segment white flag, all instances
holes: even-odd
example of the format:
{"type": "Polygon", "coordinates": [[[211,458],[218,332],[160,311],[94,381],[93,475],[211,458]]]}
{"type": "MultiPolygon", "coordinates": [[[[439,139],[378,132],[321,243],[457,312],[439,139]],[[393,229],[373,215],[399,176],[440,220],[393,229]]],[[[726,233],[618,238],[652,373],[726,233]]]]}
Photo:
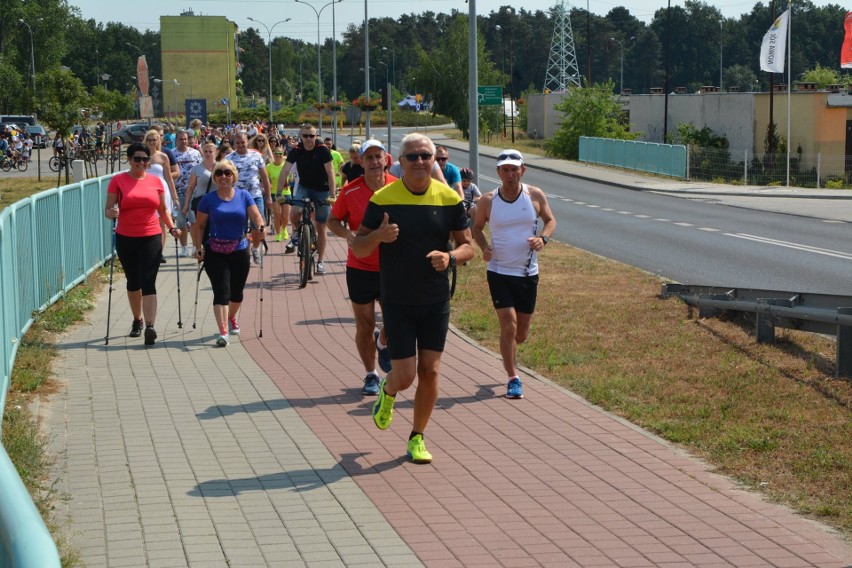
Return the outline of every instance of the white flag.
{"type": "Polygon", "coordinates": [[[786,50],[787,31],[790,13],[790,9],[787,10],[778,17],[765,35],[762,42],[760,54],[760,67],[762,71],[777,73],[783,73],[786,50]]]}

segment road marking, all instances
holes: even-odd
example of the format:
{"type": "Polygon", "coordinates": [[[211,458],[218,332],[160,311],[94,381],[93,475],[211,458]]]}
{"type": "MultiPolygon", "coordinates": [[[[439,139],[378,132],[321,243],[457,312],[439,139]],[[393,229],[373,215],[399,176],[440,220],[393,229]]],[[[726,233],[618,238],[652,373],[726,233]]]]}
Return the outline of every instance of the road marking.
{"type": "Polygon", "coordinates": [[[684,222],[676,222],[674,223],[676,226],[687,227],[693,227],[694,225],[690,223],[684,222]]]}
{"type": "Polygon", "coordinates": [[[655,218],[654,221],[665,222],[671,222],[671,220],[670,219],[662,218],[655,218]]]}
{"type": "Polygon", "coordinates": [[[721,230],[713,228],[705,227],[701,227],[703,228],[699,228],[698,230],[710,232],[721,232],[721,230]]]}
{"type": "Polygon", "coordinates": [[[819,254],[832,257],[852,260],[852,253],[850,253],[806,245],[785,241],[778,240],[742,233],[723,233],[727,236],[775,246],[819,254]]]}

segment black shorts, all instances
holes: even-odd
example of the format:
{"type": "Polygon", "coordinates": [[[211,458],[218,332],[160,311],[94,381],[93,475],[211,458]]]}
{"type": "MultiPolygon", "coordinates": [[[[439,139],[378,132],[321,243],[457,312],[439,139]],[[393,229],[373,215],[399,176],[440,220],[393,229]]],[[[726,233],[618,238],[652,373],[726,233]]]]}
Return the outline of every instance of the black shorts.
{"type": "Polygon", "coordinates": [[[430,350],[440,352],[444,350],[449,323],[450,309],[450,301],[434,304],[411,306],[388,304],[382,304],[382,316],[387,335],[391,359],[405,359],[415,356],[418,350],[430,350]]]}
{"type": "Polygon", "coordinates": [[[346,266],[346,279],[349,296],[351,301],[356,304],[370,304],[379,299],[380,295],[380,279],[379,272],[369,271],[346,266]]]}
{"type": "Polygon", "coordinates": [[[487,280],[495,309],[514,308],[518,313],[530,314],[534,313],[537,297],[538,275],[528,276],[517,276],[503,275],[487,270],[487,280]]]}

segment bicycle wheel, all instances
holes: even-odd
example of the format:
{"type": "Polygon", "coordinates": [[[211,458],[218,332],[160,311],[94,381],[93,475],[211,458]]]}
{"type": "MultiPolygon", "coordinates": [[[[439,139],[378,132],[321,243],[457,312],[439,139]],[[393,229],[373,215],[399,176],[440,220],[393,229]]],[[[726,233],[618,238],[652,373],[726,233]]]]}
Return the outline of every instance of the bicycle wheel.
{"type": "Polygon", "coordinates": [[[50,170],[54,172],[58,172],[59,171],[61,162],[59,157],[55,156],[49,160],[48,165],[50,170]]]}
{"type": "Polygon", "coordinates": [[[6,159],[1,162],[0,163],[0,169],[1,167],[4,172],[6,172],[10,171],[12,166],[11,161],[12,160],[6,159]]]}
{"type": "Polygon", "coordinates": [[[27,170],[28,166],[28,161],[25,159],[21,158],[21,159],[17,161],[16,166],[18,170],[22,172],[27,170]]]}
{"type": "Polygon", "coordinates": [[[300,288],[304,288],[311,277],[312,265],[312,259],[310,227],[307,223],[303,223],[299,235],[299,284],[300,288]]]}

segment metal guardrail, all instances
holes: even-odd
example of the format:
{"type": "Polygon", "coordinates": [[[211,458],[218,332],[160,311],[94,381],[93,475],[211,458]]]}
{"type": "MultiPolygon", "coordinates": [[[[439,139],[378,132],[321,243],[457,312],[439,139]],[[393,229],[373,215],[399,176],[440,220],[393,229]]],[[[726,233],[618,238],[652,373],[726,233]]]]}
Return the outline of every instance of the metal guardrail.
{"type": "MultiPolygon", "coordinates": [[[[111,225],[102,214],[109,177],[101,177],[42,192],[19,201],[0,212],[0,364],[3,370],[0,385],[0,416],[4,408],[11,380],[11,373],[20,340],[32,324],[36,314],[47,308],[101,265],[111,254],[111,225]]],[[[4,448],[0,445],[0,568],[15,567],[60,567],[58,552],[50,534],[4,448]]]]}
{"type": "Polygon", "coordinates": [[[579,160],[583,162],[595,163],[668,176],[687,180],[688,167],[686,146],[653,143],[638,141],[588,137],[580,137],[579,146],[579,160]]]}
{"type": "Polygon", "coordinates": [[[737,311],[755,314],[755,332],[757,341],[761,343],[773,343],[775,338],[775,328],[779,327],[836,336],[836,377],[852,377],[852,297],[844,296],[767,290],[743,289],[675,284],[664,284],[660,295],[664,297],[677,296],[686,303],[699,308],[699,317],[717,317],[722,311],[737,311]]]}

